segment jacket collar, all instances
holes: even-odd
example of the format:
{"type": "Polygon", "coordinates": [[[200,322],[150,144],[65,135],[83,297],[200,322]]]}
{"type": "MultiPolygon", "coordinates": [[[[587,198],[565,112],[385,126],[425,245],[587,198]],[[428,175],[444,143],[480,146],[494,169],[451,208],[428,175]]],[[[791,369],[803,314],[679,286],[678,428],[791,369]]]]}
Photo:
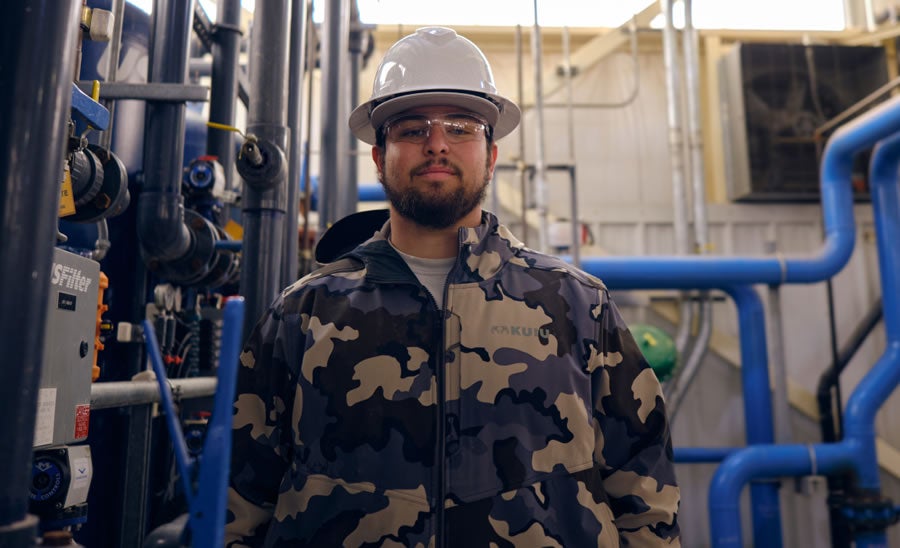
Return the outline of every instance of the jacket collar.
{"type": "MultiPolygon", "coordinates": [[[[489,212],[483,211],[481,224],[475,227],[459,229],[459,251],[456,263],[451,271],[450,278],[451,283],[477,282],[495,276],[511,258],[518,255],[524,245],[510,233],[506,227],[499,224],[497,217],[489,212]]],[[[396,282],[415,280],[415,276],[404,261],[389,243],[390,231],[389,219],[370,239],[364,242],[346,255],[360,260],[366,265],[366,278],[371,281],[396,282]]]]}

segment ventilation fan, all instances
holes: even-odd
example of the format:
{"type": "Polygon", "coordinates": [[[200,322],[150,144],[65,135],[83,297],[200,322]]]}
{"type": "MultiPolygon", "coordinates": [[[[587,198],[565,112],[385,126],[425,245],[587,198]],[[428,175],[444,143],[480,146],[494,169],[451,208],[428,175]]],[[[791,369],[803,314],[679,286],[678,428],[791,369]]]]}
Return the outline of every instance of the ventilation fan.
{"type": "MultiPolygon", "coordinates": [[[[725,143],[726,183],[729,198],[736,201],[814,201],[819,199],[818,146],[813,136],[818,128],[887,82],[887,65],[883,48],[839,46],[808,46],[788,44],[738,44],[720,62],[720,77],[725,143]]],[[[865,198],[866,157],[857,158],[855,189],[858,198],[865,198]]]]}

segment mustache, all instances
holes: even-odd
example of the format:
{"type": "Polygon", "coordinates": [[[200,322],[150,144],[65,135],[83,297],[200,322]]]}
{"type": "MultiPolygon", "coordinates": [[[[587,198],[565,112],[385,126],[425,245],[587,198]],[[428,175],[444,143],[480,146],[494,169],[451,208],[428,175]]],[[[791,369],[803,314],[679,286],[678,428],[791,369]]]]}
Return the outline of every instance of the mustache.
{"type": "Polygon", "coordinates": [[[434,167],[441,167],[446,168],[452,171],[453,175],[457,176],[461,176],[462,170],[457,166],[444,158],[427,161],[413,168],[410,172],[411,176],[418,175],[434,167]]]}

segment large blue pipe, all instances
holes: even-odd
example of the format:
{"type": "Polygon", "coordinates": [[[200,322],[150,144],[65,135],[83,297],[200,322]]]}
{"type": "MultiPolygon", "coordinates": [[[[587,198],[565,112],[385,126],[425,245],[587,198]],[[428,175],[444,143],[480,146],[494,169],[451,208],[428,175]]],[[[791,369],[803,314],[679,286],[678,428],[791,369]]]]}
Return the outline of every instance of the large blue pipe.
{"type": "MultiPolygon", "coordinates": [[[[898,160],[900,156],[900,134],[896,134],[876,145],[872,158],[870,171],[871,191],[885,314],[886,350],[869,373],[861,380],[849,398],[844,419],[844,441],[836,444],[756,446],[743,449],[728,457],[719,468],[711,483],[709,503],[713,546],[739,546],[741,541],[739,498],[743,486],[752,479],[790,475],[829,474],[851,469],[855,472],[859,488],[875,493],[881,488],[875,446],[874,420],[878,410],[900,381],[900,252],[900,248],[890,242],[900,231],[900,189],[898,183],[898,160]]],[[[886,546],[886,538],[883,530],[856,535],[856,546],[886,546]]],[[[877,119],[869,123],[883,127],[877,119]]]]}
{"type": "Polygon", "coordinates": [[[826,243],[816,256],[799,258],[783,257],[720,257],[710,256],[596,257],[583,259],[582,268],[604,280],[609,287],[617,289],[691,289],[715,288],[727,284],[756,284],[811,283],[826,280],[842,269],[852,253],[855,239],[855,226],[850,178],[855,153],[868,148],[900,129],[900,97],[895,97],[838,130],[828,142],[823,156],[821,194],[826,243]]]}
{"type": "Polygon", "coordinates": [[[735,447],[677,447],[673,449],[675,463],[716,463],[721,462],[730,455],[740,449],[735,447]]]}
{"type": "MultiPolygon", "coordinates": [[[[765,326],[765,313],[761,300],[755,290],[749,286],[734,286],[723,288],[734,300],[738,313],[740,340],[742,385],[746,431],[746,443],[750,445],[774,443],[774,423],[772,407],[765,326]]],[[[756,545],[775,548],[782,546],[782,532],[780,518],[779,486],[772,482],[751,484],[751,494],[753,538],[756,545]]]]}

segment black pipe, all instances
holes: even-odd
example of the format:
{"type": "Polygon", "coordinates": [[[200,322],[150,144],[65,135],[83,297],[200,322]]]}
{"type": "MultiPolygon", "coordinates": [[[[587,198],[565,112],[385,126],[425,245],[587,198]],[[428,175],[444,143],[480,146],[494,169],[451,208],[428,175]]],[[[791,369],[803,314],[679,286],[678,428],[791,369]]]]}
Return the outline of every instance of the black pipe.
{"type": "MultiPolygon", "coordinates": [[[[137,230],[142,254],[148,265],[181,258],[190,251],[191,237],[184,220],[183,199],[180,192],[185,138],[185,104],[181,102],[147,102],[143,165],[144,179],[141,199],[137,204],[137,230]]],[[[190,37],[192,31],[193,1],[154,0],[151,31],[152,43],[149,59],[148,82],[183,84],[187,81],[190,37]]]]}
{"type": "Polygon", "coordinates": [[[304,96],[304,78],[306,61],[307,25],[306,0],[292,0],[291,17],[288,110],[288,122],[291,134],[288,166],[289,170],[287,189],[287,197],[284,258],[281,262],[282,268],[281,279],[283,284],[289,284],[297,279],[298,274],[299,238],[298,240],[299,185],[302,169],[302,134],[303,112],[304,96]]]}
{"type": "Polygon", "coordinates": [[[244,230],[240,290],[245,299],[246,311],[242,335],[246,339],[255,324],[282,287],[281,270],[287,195],[285,185],[286,169],[274,169],[276,162],[284,162],[289,135],[287,126],[288,34],[290,19],[290,2],[287,0],[256,2],[250,50],[250,103],[247,132],[255,136],[263,153],[263,163],[248,165],[247,155],[238,164],[238,170],[244,182],[242,194],[243,203],[242,220],[244,230]],[[264,175],[260,177],[247,177],[258,168],[264,175]]]}
{"type": "MultiPolygon", "coordinates": [[[[883,317],[883,304],[879,298],[870,308],[854,329],[845,345],[840,349],[833,352],[835,356],[833,364],[821,375],[817,390],[817,399],[819,410],[822,441],[826,443],[834,443],[842,440],[842,433],[839,429],[841,404],[839,386],[839,377],[872,331],[883,317]]],[[[851,478],[845,475],[834,475],[827,478],[829,497],[828,501],[832,544],[833,548],[850,548],[853,536],[842,510],[842,504],[851,487],[851,478]]]]}
{"type": "Polygon", "coordinates": [[[325,3],[320,59],[321,91],[320,99],[321,125],[319,184],[319,234],[323,233],[331,225],[349,212],[341,210],[341,203],[347,197],[341,196],[345,180],[341,177],[347,162],[345,129],[347,125],[343,103],[346,97],[344,89],[344,64],[348,43],[349,3],[345,0],[334,0],[325,3]]]}
{"type": "MultiPolygon", "coordinates": [[[[213,33],[212,64],[209,115],[210,121],[228,125],[234,125],[238,82],[238,59],[241,36],[241,0],[219,0],[217,4],[217,19],[213,33]]],[[[234,178],[235,143],[233,132],[209,128],[207,140],[207,150],[209,154],[216,156],[224,168],[226,188],[230,190],[234,188],[234,178]]]]}
{"type": "MultiPolygon", "coordinates": [[[[358,6],[358,2],[354,1],[350,3],[350,15],[348,37],[349,74],[346,75],[346,80],[349,84],[348,89],[348,95],[345,100],[349,104],[349,113],[357,106],[359,97],[359,81],[363,60],[363,46],[365,39],[365,34],[361,24],[358,6]]],[[[358,156],[359,140],[350,132],[346,132],[347,144],[347,155],[344,161],[345,169],[343,176],[345,180],[341,188],[341,203],[337,214],[342,217],[356,212],[358,205],[358,156]]]]}
{"type": "Polygon", "coordinates": [[[5,9],[0,29],[0,91],[0,179],[3,183],[0,195],[0,286],[0,332],[3,336],[5,364],[0,370],[0,417],[3,417],[0,450],[0,546],[32,546],[38,520],[28,513],[29,490],[35,419],[53,252],[57,230],[58,203],[67,141],[67,121],[69,117],[81,2],[76,0],[24,0],[9,3],[5,9]]]}

